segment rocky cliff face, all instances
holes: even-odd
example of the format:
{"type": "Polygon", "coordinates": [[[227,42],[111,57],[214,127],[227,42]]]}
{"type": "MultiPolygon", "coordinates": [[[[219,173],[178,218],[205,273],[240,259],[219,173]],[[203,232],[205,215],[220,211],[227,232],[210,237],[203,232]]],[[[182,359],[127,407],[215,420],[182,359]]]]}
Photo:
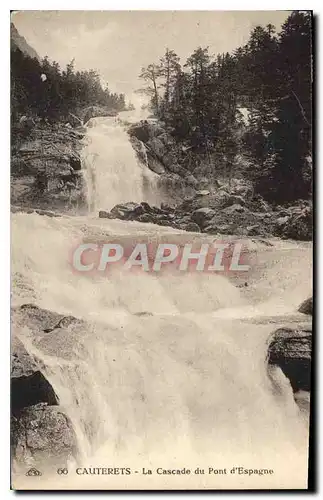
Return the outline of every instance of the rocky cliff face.
{"type": "Polygon", "coordinates": [[[22,120],[19,124],[13,128],[12,133],[14,137],[12,143],[11,166],[11,202],[14,206],[24,208],[50,209],[62,212],[80,210],[87,205],[84,193],[84,181],[80,155],[81,145],[80,140],[84,137],[84,133],[63,124],[51,124],[43,122],[22,120]]]}

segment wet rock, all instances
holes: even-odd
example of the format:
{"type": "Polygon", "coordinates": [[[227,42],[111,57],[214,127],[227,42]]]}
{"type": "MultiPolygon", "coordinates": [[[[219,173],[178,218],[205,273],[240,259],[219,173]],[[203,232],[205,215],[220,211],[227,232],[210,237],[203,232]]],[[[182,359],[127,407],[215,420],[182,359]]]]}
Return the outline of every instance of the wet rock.
{"type": "Polygon", "coordinates": [[[39,404],[22,410],[18,415],[12,417],[11,424],[11,438],[12,456],[18,464],[26,465],[30,466],[35,465],[42,471],[45,463],[47,467],[56,466],[63,467],[67,465],[68,461],[77,456],[77,450],[76,437],[71,422],[58,406],[48,406],[44,404],[39,404]]]}
{"type": "Polygon", "coordinates": [[[130,139],[131,144],[135,151],[139,160],[142,164],[147,165],[148,163],[147,155],[147,151],[144,143],[138,139],[134,136],[131,136],[130,139]]]}
{"type": "Polygon", "coordinates": [[[311,369],[312,335],[312,328],[309,324],[308,327],[296,329],[292,328],[282,328],[277,330],[272,337],[269,346],[269,353],[268,360],[269,364],[279,366],[290,382],[294,391],[303,390],[310,391],[311,369]]]}
{"type": "Polygon", "coordinates": [[[36,372],[39,368],[32,357],[29,354],[20,340],[13,335],[11,343],[11,377],[26,377],[31,375],[36,372]]]}
{"type": "Polygon", "coordinates": [[[194,222],[201,228],[207,226],[208,221],[214,217],[215,213],[211,208],[201,208],[199,209],[194,211],[191,218],[193,222],[194,222]]]}
{"type": "Polygon", "coordinates": [[[110,219],[113,218],[109,212],[102,210],[100,211],[99,212],[99,218],[106,218],[110,219]]]}
{"type": "Polygon", "coordinates": [[[191,232],[200,232],[200,228],[197,223],[192,222],[189,222],[185,223],[179,224],[180,229],[191,232]]]}
{"type": "MultiPolygon", "coordinates": [[[[12,321],[13,335],[14,339],[16,330],[26,327],[30,328],[34,333],[39,335],[47,331],[51,331],[57,328],[61,328],[64,323],[69,325],[73,323],[78,324],[80,320],[72,316],[66,316],[49,310],[43,309],[34,304],[24,304],[19,307],[12,309],[12,321]]],[[[14,343],[15,348],[13,351],[14,353],[16,348],[14,343]]]]}
{"type": "Polygon", "coordinates": [[[155,173],[159,175],[161,175],[165,173],[165,168],[164,166],[159,159],[154,156],[148,149],[147,151],[147,160],[149,169],[155,173]]]}
{"type": "Polygon", "coordinates": [[[312,315],[313,307],[313,300],[311,296],[310,298],[306,299],[300,306],[298,310],[300,312],[304,314],[312,315]]]}
{"type": "Polygon", "coordinates": [[[115,218],[123,220],[134,220],[140,215],[144,214],[145,212],[144,208],[140,204],[132,202],[127,202],[129,203],[119,204],[112,208],[110,212],[110,218],[115,218]]]}

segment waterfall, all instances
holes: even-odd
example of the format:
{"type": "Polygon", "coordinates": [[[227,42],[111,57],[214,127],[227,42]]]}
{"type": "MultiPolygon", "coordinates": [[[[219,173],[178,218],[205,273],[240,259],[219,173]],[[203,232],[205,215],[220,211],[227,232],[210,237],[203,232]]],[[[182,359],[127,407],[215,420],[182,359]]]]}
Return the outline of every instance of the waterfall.
{"type": "MultiPolygon", "coordinates": [[[[83,319],[83,326],[35,337],[26,327],[18,334],[28,351],[40,360],[45,374],[57,393],[62,407],[74,425],[80,451],[78,465],[86,467],[130,467],[136,470],[146,467],[182,468],[213,467],[221,469],[237,466],[275,469],[274,477],[251,481],[245,477],[236,477],[235,487],[293,488],[306,487],[307,467],[308,426],[294,400],[290,384],[280,371],[276,385],[268,378],[266,361],[268,336],[278,326],[265,319],[281,313],[289,317],[311,289],[311,247],[290,242],[288,250],[279,246],[263,250],[261,265],[255,272],[250,288],[245,291],[239,289],[225,277],[202,274],[187,274],[179,278],[162,275],[118,273],[108,278],[84,276],[73,272],[67,259],[72,247],[84,241],[108,240],[113,235],[173,235],[176,230],[147,224],[100,219],[95,215],[54,218],[32,214],[14,213],[12,225],[13,306],[32,301],[40,307],[83,319]]],[[[124,128],[112,118],[99,118],[88,124],[88,141],[83,155],[88,165],[89,198],[92,209],[110,209],[118,202],[145,200],[143,186],[144,170],[137,160],[124,128]]],[[[77,477],[77,488],[115,488],[115,477],[77,477]]],[[[76,487],[75,479],[54,476],[46,479],[48,486],[76,487]]],[[[132,474],[127,481],[128,488],[149,487],[140,475],[132,474]]],[[[203,487],[203,476],[197,477],[185,477],[185,487],[203,487]]],[[[230,479],[223,476],[216,478],[215,487],[226,488],[230,479]]],[[[163,476],[155,476],[151,483],[155,487],[163,487],[163,476]]],[[[184,487],[179,478],[174,478],[171,488],[184,487]]]]}
{"type": "Polygon", "coordinates": [[[111,210],[116,204],[130,201],[137,202],[146,201],[153,204],[159,204],[157,185],[158,176],[148,169],[148,165],[139,160],[132,146],[124,125],[119,117],[100,117],[91,119],[87,124],[86,146],[83,151],[83,163],[85,164],[88,204],[91,212],[101,210],[111,210]]]}

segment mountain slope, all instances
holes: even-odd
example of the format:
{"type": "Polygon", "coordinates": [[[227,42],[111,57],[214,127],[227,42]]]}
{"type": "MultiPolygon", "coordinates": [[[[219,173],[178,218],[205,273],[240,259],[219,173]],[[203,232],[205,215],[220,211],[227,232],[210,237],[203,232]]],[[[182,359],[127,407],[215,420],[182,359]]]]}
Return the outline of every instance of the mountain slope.
{"type": "Polygon", "coordinates": [[[11,41],[11,49],[16,50],[18,49],[26,55],[32,58],[36,58],[37,60],[41,60],[40,59],[36,51],[28,44],[23,36],[21,36],[16,28],[12,22],[11,25],[11,31],[10,35],[11,41]]]}

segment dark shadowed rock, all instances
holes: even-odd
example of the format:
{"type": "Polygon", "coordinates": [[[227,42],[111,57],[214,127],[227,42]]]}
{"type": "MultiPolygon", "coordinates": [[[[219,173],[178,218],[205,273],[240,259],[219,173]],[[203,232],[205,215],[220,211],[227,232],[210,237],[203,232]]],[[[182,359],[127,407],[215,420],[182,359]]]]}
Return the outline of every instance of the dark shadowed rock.
{"type": "Polygon", "coordinates": [[[312,315],[313,307],[313,300],[311,296],[310,298],[306,299],[300,306],[298,310],[300,312],[304,314],[312,315]]]}
{"type": "Polygon", "coordinates": [[[291,207],[289,213],[290,211],[290,216],[287,222],[283,226],[282,230],[280,234],[285,238],[306,241],[312,240],[313,236],[313,216],[311,207],[306,207],[301,209],[298,207],[291,207]]]}
{"type": "Polygon", "coordinates": [[[312,327],[310,325],[301,329],[287,328],[282,328],[276,331],[273,335],[269,345],[269,353],[268,360],[269,364],[279,366],[290,381],[294,391],[301,390],[310,391],[311,363],[312,341],[312,327]]]}
{"type": "Polygon", "coordinates": [[[24,408],[32,406],[41,403],[47,403],[50,405],[58,405],[59,401],[52,386],[40,371],[36,371],[29,376],[13,377],[11,379],[11,410],[14,415],[24,408]]]}
{"type": "Polygon", "coordinates": [[[18,415],[12,417],[11,424],[11,445],[13,458],[20,464],[36,465],[42,470],[45,463],[47,467],[54,466],[65,467],[70,459],[77,457],[77,450],[76,437],[71,423],[67,416],[61,411],[59,407],[48,406],[44,404],[39,404],[22,410],[18,415]]]}
{"type": "Polygon", "coordinates": [[[73,170],[78,171],[80,171],[82,168],[82,166],[80,158],[74,156],[70,158],[70,164],[73,170]]]}
{"type": "Polygon", "coordinates": [[[128,134],[135,137],[141,141],[145,143],[152,139],[160,136],[164,134],[165,130],[160,125],[153,122],[148,122],[147,120],[143,120],[138,123],[131,126],[128,130],[128,134]]]}
{"type": "Polygon", "coordinates": [[[207,226],[208,222],[215,214],[214,210],[210,208],[201,208],[194,211],[191,218],[193,222],[194,222],[201,228],[207,226]]]}
{"type": "MultiPolygon", "coordinates": [[[[58,399],[52,386],[40,370],[40,365],[28,352],[21,341],[16,336],[16,331],[19,327],[19,321],[17,321],[17,315],[13,315],[14,321],[13,323],[11,359],[11,410],[14,415],[23,408],[31,406],[41,402],[47,403],[51,405],[58,405],[58,399]]],[[[25,315],[22,308],[21,325],[31,325],[31,319],[27,312],[25,315]]],[[[35,325],[35,333],[39,328],[39,324],[36,320],[35,325]]]]}

